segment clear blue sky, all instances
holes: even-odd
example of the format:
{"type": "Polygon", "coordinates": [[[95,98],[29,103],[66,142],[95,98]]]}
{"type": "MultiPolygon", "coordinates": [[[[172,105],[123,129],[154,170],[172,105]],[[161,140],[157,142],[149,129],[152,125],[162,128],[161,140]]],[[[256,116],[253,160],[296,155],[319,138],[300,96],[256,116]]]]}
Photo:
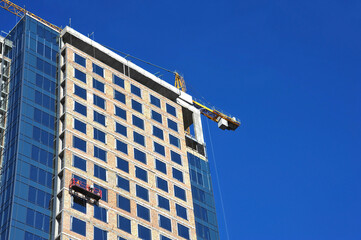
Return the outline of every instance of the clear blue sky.
{"type": "MultiPolygon", "coordinates": [[[[95,40],[101,43],[169,68],[178,70],[184,75],[193,95],[204,98],[220,108],[240,118],[243,125],[235,132],[227,132],[217,129],[216,124],[209,121],[230,239],[320,240],[343,239],[361,239],[361,99],[360,95],[361,85],[361,1],[308,1],[261,1],[257,0],[235,1],[139,1],[96,1],[92,0],[34,1],[16,0],[17,5],[26,5],[29,10],[57,25],[64,26],[72,19],[72,27],[84,34],[95,32],[95,40]]],[[[214,185],[216,197],[221,239],[227,238],[217,184],[214,185]]],[[[8,31],[17,19],[3,9],[0,13],[0,28],[8,31]]],[[[214,184],[216,181],[213,160],[211,158],[214,184]]]]}

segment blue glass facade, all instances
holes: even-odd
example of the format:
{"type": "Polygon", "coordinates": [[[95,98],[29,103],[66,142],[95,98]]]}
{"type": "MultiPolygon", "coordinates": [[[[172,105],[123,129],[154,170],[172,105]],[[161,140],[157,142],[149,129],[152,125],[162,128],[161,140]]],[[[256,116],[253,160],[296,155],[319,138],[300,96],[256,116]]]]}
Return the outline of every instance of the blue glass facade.
{"type": "Polygon", "coordinates": [[[13,49],[5,54],[12,60],[9,94],[6,132],[0,195],[0,239],[49,239],[50,233],[51,207],[51,198],[53,191],[53,178],[54,170],[53,166],[55,133],[57,69],[56,61],[59,48],[57,42],[58,33],[31,18],[26,16],[17,24],[7,37],[13,44],[13,49]]]}
{"type": "Polygon", "coordinates": [[[187,154],[189,165],[189,169],[191,181],[192,193],[196,228],[197,240],[220,240],[219,236],[215,205],[211,180],[209,164],[208,162],[188,152],[187,154]]]}

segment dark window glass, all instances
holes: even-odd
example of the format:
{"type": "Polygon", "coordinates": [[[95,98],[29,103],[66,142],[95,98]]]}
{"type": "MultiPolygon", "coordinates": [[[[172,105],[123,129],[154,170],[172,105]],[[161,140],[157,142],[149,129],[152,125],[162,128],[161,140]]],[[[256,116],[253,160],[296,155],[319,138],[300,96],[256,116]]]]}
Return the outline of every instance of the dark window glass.
{"type": "Polygon", "coordinates": [[[132,99],[132,109],[133,109],[141,113],[143,113],[142,110],[142,104],[138,102],[137,101],[132,99]]]}
{"type": "Polygon", "coordinates": [[[129,173],[129,165],[128,161],[125,160],[119,157],[117,157],[117,168],[125,172],[129,173]]]}
{"type": "Polygon", "coordinates": [[[176,163],[180,165],[182,165],[181,156],[181,155],[171,150],[171,160],[176,163]]]}
{"type": "Polygon", "coordinates": [[[115,75],[113,75],[113,83],[123,88],[124,88],[124,80],[121,78],[115,75]]]}
{"type": "Polygon", "coordinates": [[[130,200],[127,198],[120,195],[117,195],[117,207],[124,210],[128,212],[131,212],[130,204],[130,200]]]}
{"type": "Polygon", "coordinates": [[[118,91],[114,90],[114,99],[115,99],[125,104],[126,104],[126,99],[124,94],[118,91]]]}
{"type": "Polygon", "coordinates": [[[169,231],[172,231],[171,226],[171,220],[168,218],[164,216],[159,214],[159,225],[160,227],[169,231]]]}
{"type": "Polygon", "coordinates": [[[158,153],[164,156],[165,156],[165,150],[164,146],[156,142],[154,142],[154,152],[158,153]]]}
{"type": "Polygon", "coordinates": [[[73,166],[80,169],[84,171],[86,171],[86,160],[75,155],[73,155],[73,166]]]}
{"type": "Polygon", "coordinates": [[[118,215],[118,220],[117,227],[122,230],[126,232],[131,233],[131,221],[128,219],[120,215],[118,215]]]}
{"type": "Polygon", "coordinates": [[[93,72],[97,74],[102,77],[104,76],[104,72],[103,68],[94,63],[93,64],[93,72]]]}
{"type": "Polygon", "coordinates": [[[133,141],[143,146],[145,146],[145,137],[142,135],[136,132],[133,132],[133,141]]]}
{"type": "Polygon", "coordinates": [[[74,120],[74,129],[75,129],[85,134],[86,134],[86,124],[83,122],[79,120],[75,119],[74,120]]]}
{"type": "Polygon", "coordinates": [[[105,125],[105,115],[99,113],[95,111],[92,113],[94,113],[93,118],[94,121],[99,123],[103,125],[104,127],[105,125]]]}
{"type": "Polygon", "coordinates": [[[116,140],[116,150],[120,151],[126,154],[128,154],[128,148],[127,144],[119,140],[116,140]]]}
{"type": "Polygon", "coordinates": [[[178,180],[178,181],[183,182],[183,173],[180,171],[174,168],[172,168],[173,179],[174,178],[178,180]]]}
{"type": "Polygon", "coordinates": [[[162,208],[166,210],[170,211],[170,207],[169,200],[159,195],[158,196],[158,207],[162,208]]]}
{"type": "Polygon", "coordinates": [[[97,240],[107,240],[107,231],[101,229],[94,226],[94,239],[97,240]]]}
{"type": "Polygon", "coordinates": [[[160,99],[152,95],[150,95],[150,100],[151,104],[152,104],[160,108],[161,106],[160,99]]]}
{"type": "Polygon", "coordinates": [[[208,216],[207,211],[206,209],[202,207],[197,204],[194,204],[194,213],[195,217],[196,217],[206,222],[208,222],[208,216]]]}
{"type": "Polygon", "coordinates": [[[117,176],[117,186],[120,188],[129,192],[130,190],[129,180],[126,179],[120,176],[117,176]]]}
{"type": "Polygon", "coordinates": [[[153,239],[151,237],[151,230],[147,228],[140,225],[138,225],[138,237],[143,240],[149,240],[153,239]]]}
{"type": "Polygon", "coordinates": [[[73,136],[73,147],[85,152],[86,152],[87,148],[86,145],[86,141],[83,140],[77,137],[73,136]]]}
{"type": "Polygon", "coordinates": [[[102,92],[104,92],[104,85],[105,87],[104,83],[101,82],[93,78],[93,88],[94,88],[102,92]]]}
{"type": "Polygon", "coordinates": [[[174,193],[175,197],[179,198],[180,199],[186,201],[186,194],[185,190],[175,185],[174,186],[174,193]]]}
{"type": "Polygon", "coordinates": [[[137,216],[147,221],[150,221],[150,213],[149,209],[138,204],[137,205],[137,216]]]}
{"type": "Polygon", "coordinates": [[[157,177],[156,176],[157,184],[157,188],[158,188],[166,192],[168,192],[168,182],[165,180],[161,178],[157,177]]]}
{"type": "Polygon", "coordinates": [[[132,93],[140,97],[141,99],[141,89],[138,87],[132,84],[131,85],[131,93],[132,93]]]}
{"type": "Polygon", "coordinates": [[[143,152],[139,150],[134,148],[134,158],[139,161],[145,164],[147,163],[146,156],[147,155],[143,152]]]}
{"type": "Polygon", "coordinates": [[[171,144],[179,148],[180,148],[180,140],[176,137],[170,134],[169,135],[169,140],[170,144],[171,144]]]}
{"type": "Polygon", "coordinates": [[[168,121],[168,128],[169,128],[177,132],[178,132],[178,124],[174,121],[170,119],[166,120],[168,121]]]}
{"type": "Polygon", "coordinates": [[[71,220],[71,231],[72,231],[81,235],[86,236],[86,222],[74,217],[72,217],[71,220]]]}
{"type": "Polygon", "coordinates": [[[187,215],[187,209],[177,204],[176,205],[176,210],[177,216],[178,216],[186,220],[188,220],[187,215]]]}
{"type": "Polygon", "coordinates": [[[106,169],[95,164],[94,165],[94,176],[105,181],[107,181],[106,173],[106,169]]]}
{"type": "Polygon", "coordinates": [[[164,138],[163,134],[163,130],[155,126],[153,126],[153,135],[163,140],[164,138]]]}
{"type": "Polygon", "coordinates": [[[86,106],[77,102],[74,102],[74,111],[75,111],[85,116],[87,116],[87,110],[86,106]]]}
{"type": "Polygon", "coordinates": [[[107,152],[104,150],[95,146],[94,147],[94,157],[95,157],[101,160],[106,162],[107,160],[107,152]]]}
{"type": "Polygon", "coordinates": [[[125,126],[121,124],[116,122],[116,128],[115,130],[116,132],[125,136],[127,136],[127,127],[125,127],[125,126]]]}
{"type": "Polygon", "coordinates": [[[86,89],[80,87],[75,84],[74,85],[74,94],[86,100],[87,98],[87,94],[86,89]]]}
{"type": "Polygon", "coordinates": [[[176,108],[172,106],[167,103],[166,106],[166,111],[170,114],[176,117],[177,117],[176,110],[176,108]]]}
{"type": "Polygon", "coordinates": [[[115,115],[125,120],[127,119],[126,114],[126,110],[123,109],[119,107],[115,106],[115,115]]]}
{"type": "Polygon", "coordinates": [[[72,203],[72,208],[86,214],[87,207],[86,203],[87,203],[85,199],[80,198],[76,196],[73,196],[72,199],[73,200],[72,203]]]}
{"type": "Polygon", "coordinates": [[[105,109],[105,100],[102,98],[94,94],[93,97],[93,104],[103,109],[105,109]]]}
{"type": "Polygon", "coordinates": [[[152,109],[151,114],[152,119],[160,123],[162,123],[162,115],[159,113],[153,110],[152,109]]]}
{"type": "Polygon", "coordinates": [[[166,164],[163,162],[157,159],[156,160],[156,169],[161,172],[165,174],[167,174],[166,164]]]}
{"type": "Polygon", "coordinates": [[[149,194],[148,190],[138,185],[136,185],[136,196],[146,201],[149,201],[149,194]]]}
{"type": "Polygon", "coordinates": [[[79,80],[85,83],[86,83],[86,74],[77,69],[74,69],[74,77],[79,80]]]}
{"type": "Polygon", "coordinates": [[[104,208],[96,205],[94,203],[94,218],[95,218],[104,222],[107,222],[107,209],[104,208]]]}
{"type": "Polygon", "coordinates": [[[106,142],[106,134],[102,131],[101,131],[98,129],[94,128],[94,139],[100,141],[104,143],[106,142]]]}
{"type": "Polygon", "coordinates": [[[135,167],[135,173],[136,177],[146,182],[148,182],[148,178],[147,171],[143,169],[136,166],[135,167]]]}
{"type": "Polygon", "coordinates": [[[132,117],[133,125],[138,126],[136,127],[143,129],[144,131],[144,120],[134,115],[132,115],[132,117]]]}
{"type": "Polygon", "coordinates": [[[177,224],[178,226],[178,234],[179,236],[184,238],[188,240],[190,239],[189,234],[189,228],[186,227],[179,223],[177,224]]]}
{"type": "Polygon", "coordinates": [[[74,61],[80,65],[84,67],[86,67],[86,59],[75,53],[74,54],[74,61]]]}
{"type": "Polygon", "coordinates": [[[96,184],[94,184],[94,187],[100,190],[101,190],[102,196],[101,200],[107,202],[108,200],[108,193],[107,189],[96,184]]]}
{"type": "Polygon", "coordinates": [[[160,235],[160,240],[173,240],[169,238],[162,235],[160,235]]]}

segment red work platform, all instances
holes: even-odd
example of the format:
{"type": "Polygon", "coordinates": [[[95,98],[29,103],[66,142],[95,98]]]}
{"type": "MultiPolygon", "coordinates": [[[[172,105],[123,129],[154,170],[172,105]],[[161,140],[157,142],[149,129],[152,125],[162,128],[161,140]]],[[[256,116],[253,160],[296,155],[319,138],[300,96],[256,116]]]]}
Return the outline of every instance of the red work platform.
{"type": "Polygon", "coordinates": [[[69,188],[77,192],[81,193],[87,197],[94,199],[97,201],[101,199],[102,197],[102,192],[101,190],[97,188],[93,188],[93,189],[88,185],[86,183],[75,178],[72,178],[70,183],[69,188]]]}

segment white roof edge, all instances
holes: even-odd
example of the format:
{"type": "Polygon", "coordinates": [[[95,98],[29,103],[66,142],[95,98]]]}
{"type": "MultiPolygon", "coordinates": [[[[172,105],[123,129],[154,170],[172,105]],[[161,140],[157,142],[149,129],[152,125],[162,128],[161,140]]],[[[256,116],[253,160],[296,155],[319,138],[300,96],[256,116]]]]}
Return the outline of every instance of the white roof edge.
{"type": "Polygon", "coordinates": [[[64,34],[68,33],[76,37],[94,47],[105,53],[111,57],[124,64],[127,65],[135,70],[141,74],[151,79],[155,82],[161,85],[171,91],[175,93],[182,99],[187,102],[191,104],[193,104],[192,100],[192,96],[184,92],[183,92],[172,85],[161,79],[151,73],[131,62],[98,43],[82,34],[78,32],[72,28],[68,26],[67,26],[61,31],[60,36],[61,38],[64,34]]]}

